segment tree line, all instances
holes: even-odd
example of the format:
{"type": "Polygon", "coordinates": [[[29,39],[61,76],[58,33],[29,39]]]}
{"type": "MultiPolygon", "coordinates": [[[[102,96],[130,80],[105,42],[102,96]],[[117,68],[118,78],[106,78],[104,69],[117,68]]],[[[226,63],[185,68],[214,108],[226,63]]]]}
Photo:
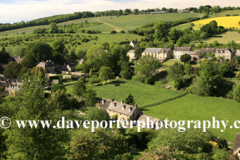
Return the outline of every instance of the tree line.
{"type": "MultiPolygon", "coordinates": [[[[159,8],[142,10],[136,9],[124,9],[126,10],[119,9],[121,10],[99,11],[94,13],[89,11],[83,12],[76,12],[72,14],[60,15],[56,15],[25,22],[26,21],[23,21],[11,24],[9,23],[0,23],[0,32],[5,31],[22,28],[33,26],[43,25],[47,25],[53,22],[57,23],[64,22],[77,19],[92,17],[107,16],[117,16],[133,14],[137,15],[138,14],[149,14],[150,12],[161,11],[166,11],[170,13],[177,13],[179,9],[167,8],[164,7],[160,9],[159,8]]],[[[220,8],[219,6],[215,6],[213,7],[209,5],[204,5],[206,6],[200,6],[199,8],[191,7],[184,9],[189,12],[192,11],[199,13],[204,13],[208,14],[213,13],[217,13],[228,10],[235,10],[240,9],[240,7],[226,7],[220,8]]]]}

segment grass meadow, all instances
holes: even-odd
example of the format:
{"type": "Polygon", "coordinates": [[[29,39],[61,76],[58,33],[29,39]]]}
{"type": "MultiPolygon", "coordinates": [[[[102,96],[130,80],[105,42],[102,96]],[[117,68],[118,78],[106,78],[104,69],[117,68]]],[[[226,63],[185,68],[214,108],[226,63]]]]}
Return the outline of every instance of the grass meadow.
{"type": "Polygon", "coordinates": [[[230,125],[233,125],[234,121],[240,119],[238,111],[239,107],[239,102],[222,98],[212,97],[204,97],[191,94],[187,94],[186,96],[156,106],[145,108],[143,111],[143,113],[156,117],[163,120],[167,118],[170,120],[200,120],[200,121],[204,120],[208,120],[212,121],[212,117],[214,117],[218,120],[229,120],[228,125],[224,132],[219,131],[224,128],[218,129],[212,129],[212,131],[221,137],[225,138],[229,141],[235,141],[236,133],[239,133],[239,129],[230,129],[230,125]]]}
{"type": "Polygon", "coordinates": [[[238,14],[240,15],[240,10],[228,10],[230,11],[225,11],[218,13],[210,15],[210,18],[219,17],[225,17],[228,13],[231,17],[231,15],[238,14]]]}
{"type": "MultiPolygon", "coordinates": [[[[104,85],[98,86],[92,86],[92,90],[96,90],[97,94],[97,97],[101,99],[104,98],[112,99],[113,98],[117,101],[122,101],[120,100],[125,99],[128,94],[132,94],[135,100],[135,101],[139,106],[140,107],[144,105],[155,103],[170,98],[183,94],[182,92],[178,91],[169,90],[162,88],[133,81],[127,80],[121,80],[120,85],[121,86],[113,86],[113,84],[112,83],[108,83],[104,85]]],[[[66,86],[66,88],[68,93],[73,94],[73,85],[68,85],[70,86],[66,86]]]]}
{"type": "Polygon", "coordinates": [[[225,43],[225,44],[229,42],[230,41],[234,40],[236,43],[240,43],[240,33],[239,33],[236,31],[228,31],[228,32],[221,34],[218,35],[210,38],[211,39],[205,40],[204,39],[204,43],[212,43],[216,40],[220,43],[225,43]]]}
{"type": "Polygon", "coordinates": [[[167,13],[169,14],[165,14],[143,15],[137,15],[119,16],[120,17],[115,16],[101,17],[100,20],[108,23],[118,27],[122,28],[126,30],[130,30],[135,28],[140,27],[144,25],[149,23],[153,23],[159,21],[169,21],[178,20],[186,18],[195,17],[202,17],[203,15],[204,14],[194,13],[167,13]]]}

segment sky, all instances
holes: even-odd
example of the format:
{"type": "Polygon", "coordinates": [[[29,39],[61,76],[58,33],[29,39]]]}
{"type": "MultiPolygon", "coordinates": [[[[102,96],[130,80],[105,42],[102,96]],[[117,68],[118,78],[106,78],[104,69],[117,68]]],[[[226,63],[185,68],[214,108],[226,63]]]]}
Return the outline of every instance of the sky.
{"type": "Polygon", "coordinates": [[[209,5],[213,6],[218,5],[222,7],[229,6],[240,6],[240,0],[210,0],[212,1],[206,0],[0,0],[0,23],[11,23],[23,21],[27,21],[44,17],[61,14],[65,14],[77,12],[88,11],[95,12],[97,11],[116,10],[122,9],[123,10],[127,8],[135,9],[162,8],[162,7],[183,9],[189,7],[198,7],[202,5],[209,5]]]}

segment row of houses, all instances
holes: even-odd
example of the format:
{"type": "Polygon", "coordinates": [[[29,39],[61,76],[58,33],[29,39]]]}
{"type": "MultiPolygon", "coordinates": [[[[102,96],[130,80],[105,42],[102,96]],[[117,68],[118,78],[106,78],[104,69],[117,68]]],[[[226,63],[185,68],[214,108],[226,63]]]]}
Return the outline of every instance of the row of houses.
{"type": "Polygon", "coordinates": [[[0,95],[6,95],[6,96],[10,95],[11,92],[13,95],[18,91],[20,90],[23,84],[23,83],[20,79],[16,78],[18,79],[9,79],[4,76],[5,75],[0,74],[0,87],[3,88],[4,91],[2,92],[0,92],[0,95]]]}
{"type": "MultiPolygon", "coordinates": [[[[160,125],[161,121],[163,124],[163,121],[154,117],[147,115],[142,113],[137,104],[135,105],[131,105],[124,103],[124,100],[121,100],[121,102],[118,102],[113,99],[107,99],[105,98],[101,100],[98,107],[106,110],[112,120],[115,117],[115,115],[120,122],[131,120],[134,121],[134,120],[139,122],[141,123],[140,126],[150,127],[158,122],[159,122],[160,125]],[[149,122],[152,122],[148,124],[147,123],[147,118],[149,118],[149,122]]],[[[154,125],[153,127],[155,127],[154,125]]]]}
{"type": "MultiPolygon", "coordinates": [[[[142,53],[142,56],[146,56],[149,55],[154,57],[160,60],[165,60],[166,58],[171,59],[180,59],[180,57],[184,54],[189,54],[192,58],[196,57],[195,58],[199,59],[199,55],[202,53],[206,53],[207,56],[210,53],[214,53],[215,55],[215,57],[223,57],[223,59],[227,61],[231,59],[234,54],[237,56],[240,56],[240,50],[235,51],[234,49],[224,48],[202,48],[199,50],[197,50],[193,51],[191,47],[175,47],[173,51],[171,48],[149,48],[145,49],[142,53]]],[[[135,52],[134,48],[127,53],[127,54],[130,58],[131,59],[136,59],[135,52]]]]}

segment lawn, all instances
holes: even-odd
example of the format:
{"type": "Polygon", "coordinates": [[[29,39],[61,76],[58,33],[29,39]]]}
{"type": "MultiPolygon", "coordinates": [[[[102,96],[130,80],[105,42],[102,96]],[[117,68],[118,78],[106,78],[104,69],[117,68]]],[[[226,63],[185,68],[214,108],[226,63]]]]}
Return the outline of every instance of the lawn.
{"type": "Polygon", "coordinates": [[[225,138],[229,141],[235,141],[236,133],[239,133],[239,129],[230,129],[230,125],[233,125],[233,121],[240,120],[239,115],[237,111],[239,108],[239,102],[222,98],[212,97],[203,97],[191,94],[185,96],[156,106],[145,108],[143,111],[144,113],[158,118],[164,120],[167,118],[170,120],[200,120],[200,121],[204,120],[208,120],[212,121],[212,117],[214,117],[218,120],[229,120],[228,125],[223,133],[219,129],[211,129],[219,136],[225,138]]]}
{"type": "MultiPolygon", "coordinates": [[[[113,98],[117,101],[122,101],[120,100],[125,99],[128,94],[132,94],[136,102],[139,106],[140,107],[144,105],[155,103],[170,98],[183,94],[183,93],[179,91],[175,91],[162,88],[133,81],[125,80],[120,82],[120,86],[113,86],[113,84],[109,84],[98,86],[93,86],[92,89],[97,91],[97,97],[101,99],[104,98],[112,99],[113,98]]],[[[73,94],[73,85],[68,85],[70,86],[66,86],[67,92],[71,94],[73,94]]]]}
{"type": "Polygon", "coordinates": [[[204,39],[204,43],[212,43],[216,40],[220,43],[224,43],[224,44],[228,43],[228,42],[233,40],[237,43],[240,43],[240,33],[239,33],[235,31],[228,31],[228,32],[221,34],[218,35],[214,37],[209,38],[211,39],[205,40],[204,39]]]}
{"type": "Polygon", "coordinates": [[[122,16],[116,17],[118,16],[101,17],[100,20],[108,23],[118,27],[122,28],[126,30],[130,30],[135,28],[140,27],[144,25],[149,23],[153,23],[159,21],[169,21],[178,20],[186,18],[195,17],[202,17],[203,15],[204,14],[194,13],[171,13],[167,14],[159,14],[149,15],[151,14],[145,15],[134,15],[122,16]]]}
{"type": "Polygon", "coordinates": [[[191,23],[190,22],[188,23],[183,24],[173,27],[174,28],[175,28],[179,30],[189,29],[187,28],[191,27],[191,23]]]}

